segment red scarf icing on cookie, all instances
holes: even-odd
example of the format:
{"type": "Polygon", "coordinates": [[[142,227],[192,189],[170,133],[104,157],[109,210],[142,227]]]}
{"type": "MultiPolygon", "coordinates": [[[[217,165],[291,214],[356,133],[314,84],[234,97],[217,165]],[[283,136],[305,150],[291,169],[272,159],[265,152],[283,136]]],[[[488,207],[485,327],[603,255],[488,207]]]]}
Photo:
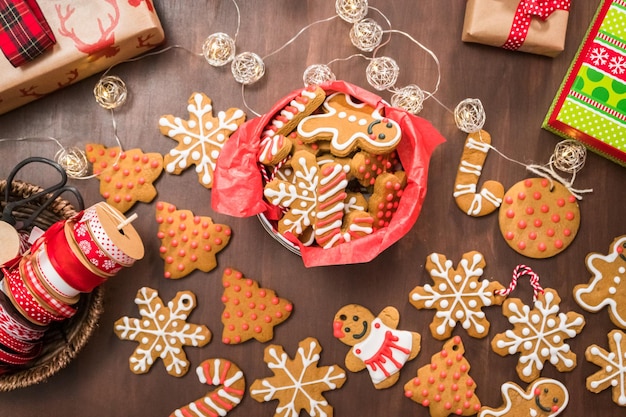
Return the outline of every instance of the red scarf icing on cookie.
{"type": "Polygon", "coordinates": [[[526,39],[532,19],[537,17],[544,21],[556,10],[560,10],[569,11],[570,7],[570,0],[521,0],[515,13],[509,36],[502,48],[510,50],[516,50],[520,48],[526,39]]]}

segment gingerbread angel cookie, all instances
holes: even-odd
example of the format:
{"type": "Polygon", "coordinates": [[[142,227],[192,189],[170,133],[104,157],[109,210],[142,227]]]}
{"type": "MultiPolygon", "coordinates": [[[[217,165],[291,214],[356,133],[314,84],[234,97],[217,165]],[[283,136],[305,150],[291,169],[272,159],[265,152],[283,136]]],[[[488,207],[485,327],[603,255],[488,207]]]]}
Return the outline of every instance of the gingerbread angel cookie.
{"type": "Polygon", "coordinates": [[[540,378],[536,380],[525,390],[513,382],[508,382],[502,385],[501,391],[504,404],[498,408],[494,408],[483,406],[479,412],[478,417],[555,417],[563,412],[569,401],[569,396],[567,388],[559,381],[549,378],[540,378]]]}
{"type": "Polygon", "coordinates": [[[589,283],[575,286],[573,294],[576,301],[583,309],[592,312],[596,312],[607,306],[612,323],[621,328],[626,329],[626,235],[616,238],[611,244],[609,253],[605,255],[598,253],[591,253],[586,258],[586,267],[593,275],[589,283]]]}
{"type": "Polygon", "coordinates": [[[415,358],[420,350],[421,337],[418,333],[396,329],[400,318],[398,310],[391,306],[384,308],[377,318],[371,311],[360,305],[352,304],[342,307],[336,314],[333,322],[334,336],[343,343],[352,347],[345,358],[345,365],[351,372],[358,372],[367,368],[376,389],[382,389],[390,387],[396,383],[399,377],[399,372],[405,363],[415,358]]]}
{"type": "Polygon", "coordinates": [[[505,288],[500,283],[484,279],[480,280],[486,263],[482,254],[474,251],[464,254],[457,268],[453,268],[452,262],[443,255],[435,253],[429,255],[425,267],[433,279],[433,285],[416,286],[411,292],[409,298],[410,303],[418,309],[436,309],[437,312],[430,326],[431,332],[434,338],[441,340],[449,338],[457,323],[461,323],[462,327],[467,330],[470,336],[477,338],[485,337],[489,330],[490,324],[481,308],[493,305],[499,305],[504,301],[504,297],[497,296],[497,292],[505,288]]]}

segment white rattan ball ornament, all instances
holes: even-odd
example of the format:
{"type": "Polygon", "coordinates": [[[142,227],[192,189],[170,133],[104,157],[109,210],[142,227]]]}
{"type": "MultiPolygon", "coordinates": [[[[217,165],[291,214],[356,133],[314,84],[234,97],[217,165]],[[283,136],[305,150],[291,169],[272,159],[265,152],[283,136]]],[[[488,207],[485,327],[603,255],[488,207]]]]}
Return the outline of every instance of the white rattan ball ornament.
{"type": "Polygon", "coordinates": [[[425,97],[423,90],[417,85],[412,84],[401,88],[394,93],[391,99],[391,105],[405,110],[410,113],[416,115],[422,110],[425,97]]]}
{"type": "Polygon", "coordinates": [[[383,34],[383,29],[377,22],[372,19],[367,18],[355,23],[351,29],[349,35],[353,45],[362,51],[367,52],[373,51],[381,42],[383,34]]]}
{"type": "Polygon", "coordinates": [[[385,90],[393,86],[397,80],[399,73],[399,67],[394,59],[387,57],[380,57],[372,59],[366,70],[366,76],[369,84],[377,90],[385,90]]]}
{"type": "Polygon", "coordinates": [[[102,107],[106,109],[114,109],[121,106],[126,102],[128,91],[126,86],[123,80],[116,76],[103,76],[97,83],[93,91],[96,102],[102,107]]]}
{"type": "Polygon", "coordinates": [[[454,114],[456,126],[462,131],[466,133],[474,133],[479,131],[483,128],[486,118],[485,112],[482,103],[479,99],[473,99],[469,98],[460,102],[455,109],[454,114]]]}
{"type": "Polygon", "coordinates": [[[226,65],[234,59],[236,50],[235,41],[227,34],[220,32],[209,35],[202,46],[203,55],[209,64],[216,67],[226,65]]]}
{"type": "Polygon", "coordinates": [[[265,66],[261,57],[254,53],[250,52],[244,52],[234,57],[231,67],[231,71],[236,81],[244,85],[250,85],[262,78],[265,73],[265,66]]]}
{"type": "Polygon", "coordinates": [[[336,12],[339,17],[346,21],[350,23],[355,23],[363,19],[367,15],[368,9],[368,4],[367,0],[336,0],[336,12]]]}
{"type": "Polygon", "coordinates": [[[582,144],[573,140],[565,140],[558,143],[551,158],[551,162],[555,165],[553,166],[563,172],[574,174],[581,170],[584,166],[586,159],[586,147],[582,144]]]}
{"type": "Polygon", "coordinates": [[[89,165],[86,154],[82,149],[75,147],[68,148],[63,148],[58,151],[55,156],[56,161],[66,172],[69,177],[77,179],[85,176],[88,170],[89,165]]]}
{"type": "Polygon", "coordinates": [[[328,81],[336,81],[336,76],[327,65],[321,64],[314,64],[306,68],[303,75],[303,81],[305,86],[314,85],[318,85],[328,81]]]}

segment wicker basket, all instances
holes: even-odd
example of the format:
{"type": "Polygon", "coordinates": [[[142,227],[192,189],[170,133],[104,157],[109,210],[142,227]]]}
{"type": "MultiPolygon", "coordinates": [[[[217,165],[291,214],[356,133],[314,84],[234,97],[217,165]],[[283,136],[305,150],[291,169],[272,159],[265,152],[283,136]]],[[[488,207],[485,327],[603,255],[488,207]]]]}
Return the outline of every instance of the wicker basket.
{"type": "MultiPolygon", "coordinates": [[[[0,391],[8,391],[25,387],[42,382],[66,366],[79,352],[86,344],[96,327],[102,310],[104,292],[100,285],[92,293],[82,294],[77,307],[78,312],[71,318],[51,325],[43,337],[43,350],[39,357],[24,368],[17,368],[13,371],[0,375],[0,391]]],[[[75,208],[67,201],[59,198],[53,202],[39,215],[34,224],[44,230],[59,220],[66,219],[76,214],[75,208]]],[[[20,200],[36,193],[43,191],[40,187],[19,181],[12,181],[9,201],[20,200]]],[[[38,207],[43,202],[35,200],[29,204],[20,207],[12,213],[16,219],[27,219],[38,207]]],[[[7,185],[6,180],[0,180],[0,196],[4,193],[7,185]]],[[[0,205],[0,209],[4,209],[6,202],[2,201],[0,205]]]]}

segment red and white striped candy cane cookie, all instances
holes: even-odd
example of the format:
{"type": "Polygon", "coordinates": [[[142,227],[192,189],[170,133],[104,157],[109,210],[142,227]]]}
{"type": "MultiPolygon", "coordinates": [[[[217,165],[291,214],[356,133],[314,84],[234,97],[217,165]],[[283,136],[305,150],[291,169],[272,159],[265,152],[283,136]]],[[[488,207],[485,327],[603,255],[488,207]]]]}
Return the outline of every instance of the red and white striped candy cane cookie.
{"type": "Polygon", "coordinates": [[[201,383],[219,387],[203,397],[189,404],[174,411],[169,417],[206,417],[225,416],[227,412],[231,410],[239,404],[245,392],[245,378],[240,368],[232,362],[225,359],[216,358],[205,360],[196,368],[196,372],[201,383]]]}

